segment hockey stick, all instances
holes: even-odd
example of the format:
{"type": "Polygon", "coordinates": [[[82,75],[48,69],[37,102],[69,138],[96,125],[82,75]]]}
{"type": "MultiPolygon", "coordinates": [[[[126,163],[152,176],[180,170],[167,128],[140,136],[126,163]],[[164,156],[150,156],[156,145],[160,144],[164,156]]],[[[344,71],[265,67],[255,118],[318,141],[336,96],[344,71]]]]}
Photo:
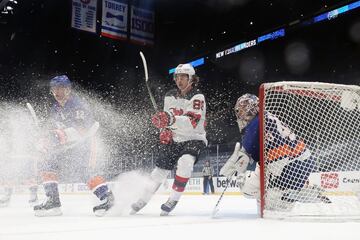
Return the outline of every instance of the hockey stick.
{"type": "Polygon", "coordinates": [[[28,109],[29,110],[34,122],[37,127],[39,127],[39,121],[37,116],[34,110],[34,109],[30,103],[26,103],[26,105],[28,109]]]}
{"type": "Polygon", "coordinates": [[[158,107],[156,103],[155,99],[151,91],[148,80],[148,74],[147,63],[144,55],[140,50],[140,54],[143,64],[145,77],[145,81],[146,85],[150,98],[151,101],[154,109],[157,113],[158,111],[158,107]]]}
{"type": "Polygon", "coordinates": [[[217,213],[218,213],[219,209],[218,208],[223,197],[225,192],[226,192],[227,189],[230,184],[231,177],[230,179],[229,177],[229,181],[228,179],[227,184],[221,194],[212,212],[212,218],[215,218],[217,213]]]}

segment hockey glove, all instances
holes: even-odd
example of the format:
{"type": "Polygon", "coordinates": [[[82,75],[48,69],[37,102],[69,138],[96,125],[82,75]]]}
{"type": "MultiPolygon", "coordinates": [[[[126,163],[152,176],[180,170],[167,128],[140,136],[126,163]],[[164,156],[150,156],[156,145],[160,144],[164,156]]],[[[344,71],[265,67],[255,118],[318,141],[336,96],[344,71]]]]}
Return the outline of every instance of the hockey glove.
{"type": "Polygon", "coordinates": [[[174,118],[169,112],[157,112],[156,114],[152,116],[152,122],[154,125],[156,127],[162,129],[160,128],[164,128],[173,124],[175,119],[174,118]]]}
{"type": "Polygon", "coordinates": [[[64,145],[67,141],[67,136],[64,130],[62,129],[55,129],[50,131],[50,136],[51,142],[55,145],[64,145]]]}
{"type": "Polygon", "coordinates": [[[160,143],[163,144],[171,144],[173,140],[173,135],[172,131],[168,129],[165,129],[161,131],[159,137],[160,139],[160,143]]]}
{"type": "Polygon", "coordinates": [[[228,178],[229,179],[236,173],[241,174],[245,172],[249,163],[250,160],[248,156],[240,147],[240,143],[236,143],[234,151],[230,158],[227,161],[220,171],[220,175],[222,175],[228,178]]]}

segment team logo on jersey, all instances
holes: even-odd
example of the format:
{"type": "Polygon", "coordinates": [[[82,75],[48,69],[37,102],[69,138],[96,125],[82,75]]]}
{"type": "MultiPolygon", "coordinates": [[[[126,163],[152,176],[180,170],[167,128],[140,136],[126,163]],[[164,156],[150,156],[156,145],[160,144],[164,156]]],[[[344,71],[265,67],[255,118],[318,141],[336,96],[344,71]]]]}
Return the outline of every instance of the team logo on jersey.
{"type": "Polygon", "coordinates": [[[180,116],[184,114],[184,110],[182,109],[170,108],[171,111],[172,109],[173,114],[176,116],[180,116]]]}

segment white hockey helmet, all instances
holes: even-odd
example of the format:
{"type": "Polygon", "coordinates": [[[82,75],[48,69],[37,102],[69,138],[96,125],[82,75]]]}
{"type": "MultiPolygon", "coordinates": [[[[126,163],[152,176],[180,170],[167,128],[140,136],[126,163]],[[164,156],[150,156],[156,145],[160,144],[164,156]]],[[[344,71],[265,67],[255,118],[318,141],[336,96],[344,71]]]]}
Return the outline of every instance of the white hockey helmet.
{"type": "Polygon", "coordinates": [[[238,98],[234,108],[235,114],[237,118],[237,122],[239,127],[239,129],[241,132],[243,128],[246,127],[249,122],[258,114],[259,110],[259,101],[258,97],[252,94],[245,94],[238,98]]]}
{"type": "Polygon", "coordinates": [[[193,76],[195,75],[195,71],[192,65],[190,64],[179,64],[176,68],[174,74],[174,80],[177,74],[186,74],[188,75],[190,80],[192,80],[193,76]]]}

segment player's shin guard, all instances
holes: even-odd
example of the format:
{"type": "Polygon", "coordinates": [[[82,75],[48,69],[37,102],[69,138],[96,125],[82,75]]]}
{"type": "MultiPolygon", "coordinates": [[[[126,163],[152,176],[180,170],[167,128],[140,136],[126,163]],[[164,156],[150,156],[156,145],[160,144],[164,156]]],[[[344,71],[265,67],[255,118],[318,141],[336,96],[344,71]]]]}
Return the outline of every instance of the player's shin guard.
{"type": "Polygon", "coordinates": [[[103,178],[99,176],[96,176],[89,181],[88,184],[89,187],[101,202],[101,203],[93,208],[93,211],[95,215],[100,217],[105,215],[107,211],[113,207],[114,203],[114,196],[113,194],[109,189],[103,178]]]}
{"type": "Polygon", "coordinates": [[[44,191],[45,189],[46,198],[43,203],[34,206],[35,217],[36,216],[42,217],[49,216],[57,216],[62,215],[60,197],[59,199],[58,184],[57,182],[49,182],[44,184],[44,191]]]}
{"type": "Polygon", "coordinates": [[[138,201],[132,204],[131,206],[131,210],[130,215],[134,215],[135,214],[143,208],[144,208],[149,201],[153,195],[159,188],[161,185],[166,179],[170,171],[165,169],[162,169],[157,167],[152,171],[149,182],[146,184],[143,192],[141,196],[138,200],[138,201]]]}

